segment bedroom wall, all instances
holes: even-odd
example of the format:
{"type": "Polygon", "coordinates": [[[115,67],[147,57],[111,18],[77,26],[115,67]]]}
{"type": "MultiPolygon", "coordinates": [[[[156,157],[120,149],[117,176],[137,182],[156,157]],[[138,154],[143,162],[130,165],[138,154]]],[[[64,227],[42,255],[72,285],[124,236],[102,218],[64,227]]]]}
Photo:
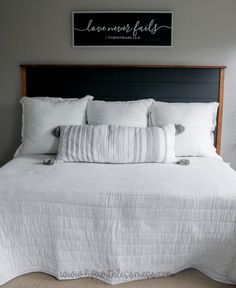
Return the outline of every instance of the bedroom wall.
{"type": "Polygon", "coordinates": [[[39,0],[0,0],[0,7],[0,136],[0,165],[4,163],[11,158],[20,141],[21,113],[19,102],[20,96],[20,73],[19,64],[24,63],[60,63],[97,64],[120,63],[161,64],[225,65],[227,65],[225,89],[225,99],[223,125],[222,156],[227,161],[231,162],[232,167],[236,169],[236,35],[235,31],[236,23],[235,13],[236,9],[236,0],[230,0],[144,0],[121,0],[117,1],[111,0],[39,0]],[[174,10],[174,48],[71,48],[71,10],[174,10]]]}

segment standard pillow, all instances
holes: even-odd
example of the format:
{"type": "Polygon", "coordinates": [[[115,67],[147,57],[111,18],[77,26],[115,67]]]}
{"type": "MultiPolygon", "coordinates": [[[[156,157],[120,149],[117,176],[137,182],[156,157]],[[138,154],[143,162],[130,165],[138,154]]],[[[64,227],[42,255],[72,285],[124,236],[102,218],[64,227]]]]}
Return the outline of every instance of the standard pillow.
{"type": "Polygon", "coordinates": [[[162,127],[149,127],[145,128],[135,127],[128,127],[105,125],[68,126],[64,126],[60,127],[60,139],[58,153],[56,161],[63,162],[88,162],[111,163],[128,163],[151,162],[176,163],[174,151],[175,134],[177,130],[173,124],[169,124],[162,127]]]}
{"type": "Polygon", "coordinates": [[[69,99],[42,97],[28,98],[30,97],[22,97],[21,102],[23,111],[22,118],[23,125],[22,126],[22,143],[15,155],[44,154],[56,154],[58,149],[58,139],[52,135],[52,131],[59,125],[82,125],[86,124],[86,110],[88,102],[94,98],[91,96],[87,96],[80,99],[69,99]]]}
{"type": "Polygon", "coordinates": [[[213,131],[215,130],[218,104],[217,102],[205,103],[175,103],[155,102],[150,109],[150,122],[151,126],[160,126],[165,125],[171,123],[179,123],[185,127],[184,133],[180,135],[176,140],[175,146],[175,150],[176,156],[195,156],[214,157],[218,157],[216,150],[213,143],[213,131]]]}
{"type": "Polygon", "coordinates": [[[147,127],[148,121],[148,110],[150,106],[154,100],[152,99],[143,99],[145,100],[131,101],[123,101],[125,102],[119,101],[112,102],[100,101],[96,100],[92,101],[88,104],[87,115],[88,124],[93,125],[98,125],[102,124],[122,126],[131,127],[147,127]]]}

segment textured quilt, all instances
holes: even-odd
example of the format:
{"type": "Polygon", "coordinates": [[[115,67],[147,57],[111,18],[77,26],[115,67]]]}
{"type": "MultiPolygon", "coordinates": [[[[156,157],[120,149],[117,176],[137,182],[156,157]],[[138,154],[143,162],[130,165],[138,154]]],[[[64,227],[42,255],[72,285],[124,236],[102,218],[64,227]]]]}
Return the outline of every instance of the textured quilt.
{"type": "Polygon", "coordinates": [[[19,275],[35,271],[45,272],[61,279],[70,279],[84,277],[98,278],[108,283],[113,284],[148,278],[170,276],[186,268],[196,268],[216,280],[228,283],[236,283],[236,173],[225,163],[219,159],[190,158],[190,166],[182,166],[174,164],[124,164],[64,163],[57,163],[52,166],[46,166],[41,163],[47,156],[20,157],[16,158],[0,169],[0,285],[19,275]]]}

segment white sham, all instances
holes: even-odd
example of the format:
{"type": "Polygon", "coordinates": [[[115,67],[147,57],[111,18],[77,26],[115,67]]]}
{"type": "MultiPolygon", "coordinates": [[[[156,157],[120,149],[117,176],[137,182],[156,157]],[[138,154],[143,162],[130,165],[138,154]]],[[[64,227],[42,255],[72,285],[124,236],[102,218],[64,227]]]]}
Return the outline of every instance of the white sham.
{"type": "Polygon", "coordinates": [[[86,110],[88,102],[94,98],[91,96],[87,96],[79,99],[68,99],[44,97],[36,97],[32,98],[28,97],[22,97],[21,102],[23,111],[22,118],[22,143],[16,152],[15,156],[20,155],[43,154],[56,154],[58,149],[58,139],[53,136],[52,132],[54,128],[63,125],[82,125],[86,124],[86,110]]]}
{"type": "Polygon", "coordinates": [[[150,106],[154,100],[152,99],[143,99],[145,100],[129,101],[113,101],[109,102],[96,100],[89,102],[87,110],[87,116],[88,124],[93,125],[99,125],[103,124],[112,125],[132,127],[148,127],[148,110],[150,106]]]}
{"type": "Polygon", "coordinates": [[[193,156],[214,157],[212,158],[218,157],[213,141],[213,131],[215,130],[218,104],[217,102],[205,103],[173,103],[159,102],[157,101],[151,106],[150,111],[150,126],[160,126],[165,125],[171,123],[179,123],[185,127],[185,131],[180,135],[176,139],[175,150],[176,156],[193,156]]]}

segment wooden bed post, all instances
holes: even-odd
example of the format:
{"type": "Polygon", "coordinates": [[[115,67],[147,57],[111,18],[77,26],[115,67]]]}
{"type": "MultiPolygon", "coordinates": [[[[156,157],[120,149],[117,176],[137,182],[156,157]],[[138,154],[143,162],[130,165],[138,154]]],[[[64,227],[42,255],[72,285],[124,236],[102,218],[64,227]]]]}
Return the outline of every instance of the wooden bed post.
{"type": "Polygon", "coordinates": [[[220,77],[219,86],[220,84],[219,91],[219,105],[218,116],[217,131],[217,135],[216,150],[219,155],[220,155],[221,147],[222,129],[223,110],[224,89],[225,68],[220,68],[220,77]]]}
{"type": "Polygon", "coordinates": [[[22,95],[20,96],[24,97],[22,96],[27,96],[27,90],[26,79],[27,81],[26,76],[26,67],[25,65],[21,65],[21,91],[22,95]]]}

